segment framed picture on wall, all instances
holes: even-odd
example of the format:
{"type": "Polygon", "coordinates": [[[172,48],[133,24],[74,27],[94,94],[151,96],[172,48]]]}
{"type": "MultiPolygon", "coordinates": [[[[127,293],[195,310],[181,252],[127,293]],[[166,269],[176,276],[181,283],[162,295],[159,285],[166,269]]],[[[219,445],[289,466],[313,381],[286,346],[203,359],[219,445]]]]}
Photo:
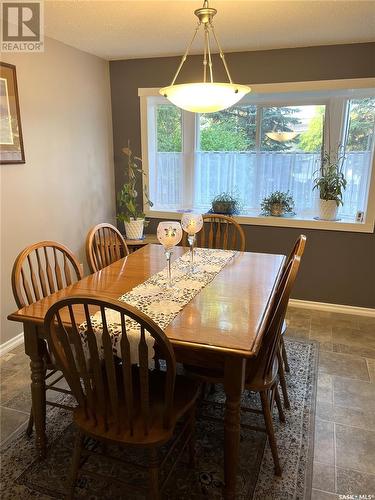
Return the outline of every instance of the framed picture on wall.
{"type": "Polygon", "coordinates": [[[0,164],[16,164],[25,163],[25,159],[23,143],[19,103],[16,74],[16,66],[9,64],[0,62],[0,164]]]}

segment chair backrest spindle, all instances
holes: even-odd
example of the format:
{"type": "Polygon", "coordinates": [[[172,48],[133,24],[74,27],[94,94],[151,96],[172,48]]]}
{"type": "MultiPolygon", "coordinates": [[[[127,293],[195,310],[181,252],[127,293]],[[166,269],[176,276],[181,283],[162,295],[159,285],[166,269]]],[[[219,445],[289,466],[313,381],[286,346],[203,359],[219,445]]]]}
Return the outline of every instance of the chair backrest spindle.
{"type": "MultiPolygon", "coordinates": [[[[203,217],[203,226],[200,232],[196,236],[196,247],[207,248],[229,250],[234,250],[245,251],[246,241],[244,232],[241,226],[231,217],[218,214],[205,214],[203,217]]],[[[187,246],[187,237],[184,233],[183,240],[183,245],[187,246]]]]}
{"type": "Polygon", "coordinates": [[[260,349],[256,358],[250,363],[248,363],[248,371],[247,376],[251,378],[251,373],[259,371],[259,365],[264,366],[263,375],[265,379],[271,372],[279,346],[281,331],[286,312],[291,291],[298,273],[300,262],[300,256],[294,256],[284,269],[277,288],[269,316],[266,325],[260,349]]]}
{"type": "Polygon", "coordinates": [[[72,252],[65,246],[53,241],[43,241],[26,247],[17,257],[13,267],[11,280],[14,297],[19,308],[29,305],[65,287],[70,285],[75,281],[81,280],[83,276],[80,264],[72,252]]]}
{"type": "Polygon", "coordinates": [[[96,272],[116,261],[128,255],[129,253],[125,240],[118,229],[111,224],[103,223],[104,224],[99,224],[90,229],[86,239],[86,254],[89,267],[92,273],[96,272]]]}
{"type": "Polygon", "coordinates": [[[151,432],[153,423],[152,412],[148,343],[146,336],[150,335],[154,340],[154,347],[159,350],[166,364],[164,391],[164,406],[162,416],[164,426],[169,429],[172,424],[172,414],[176,368],[174,353],[169,341],[162,330],[148,317],[130,305],[109,299],[76,296],[60,300],[53,305],[47,313],[44,325],[50,347],[70,386],[78,402],[94,426],[103,425],[106,431],[134,433],[136,420],[142,422],[141,430],[138,424],[137,432],[146,436],[151,432]],[[108,324],[107,312],[116,311],[121,319],[119,325],[116,319],[116,327],[121,330],[120,348],[121,352],[121,360],[114,355],[111,335],[112,325],[108,324]],[[127,319],[132,320],[132,333],[134,337],[134,324],[138,325],[139,336],[137,365],[131,364],[131,347],[129,339],[129,328],[126,323],[127,319]],[[94,310],[101,312],[94,317],[96,322],[100,319],[99,334],[97,322],[94,329],[92,315],[94,310]],[[102,347],[101,354],[97,341],[98,335],[102,335],[102,347]],[[86,359],[84,352],[82,341],[86,343],[86,359]]]}

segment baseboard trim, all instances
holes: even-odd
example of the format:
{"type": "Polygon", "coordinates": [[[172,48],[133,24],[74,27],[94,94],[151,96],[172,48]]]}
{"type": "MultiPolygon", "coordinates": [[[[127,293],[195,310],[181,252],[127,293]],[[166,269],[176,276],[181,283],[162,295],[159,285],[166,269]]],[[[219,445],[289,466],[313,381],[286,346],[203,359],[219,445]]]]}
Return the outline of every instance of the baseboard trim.
{"type": "Polygon", "coordinates": [[[337,304],[318,302],[310,301],[295,299],[290,299],[289,304],[292,307],[310,309],[319,310],[329,312],[333,312],[345,314],[358,315],[370,317],[375,317],[375,308],[369,308],[353,306],[337,304]]]}
{"type": "Polygon", "coordinates": [[[7,353],[18,346],[24,342],[24,334],[22,331],[21,333],[7,341],[0,345],[0,357],[7,353]]]}

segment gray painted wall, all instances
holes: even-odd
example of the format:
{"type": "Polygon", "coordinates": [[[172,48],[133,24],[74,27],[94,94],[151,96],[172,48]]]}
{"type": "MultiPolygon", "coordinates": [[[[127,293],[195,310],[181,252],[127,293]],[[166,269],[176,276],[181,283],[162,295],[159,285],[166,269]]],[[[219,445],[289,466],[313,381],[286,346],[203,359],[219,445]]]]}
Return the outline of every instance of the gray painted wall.
{"type": "MultiPolygon", "coordinates": [[[[343,232],[255,226],[245,225],[247,249],[251,251],[278,253],[287,253],[300,232],[304,232],[308,238],[304,259],[293,296],[300,299],[375,308],[375,235],[343,232]]],[[[226,54],[234,81],[249,84],[375,77],[375,43],[312,47],[226,54]]],[[[133,150],[140,154],[141,142],[138,88],[159,87],[169,84],[179,61],[179,57],[111,61],[110,68],[114,146],[116,191],[123,181],[124,160],[120,153],[129,138],[133,150]]],[[[198,81],[201,74],[201,56],[189,57],[180,81],[198,81]]],[[[216,79],[224,78],[220,63],[215,55],[216,79]]],[[[157,222],[152,220],[149,231],[154,232],[157,222]]]]}

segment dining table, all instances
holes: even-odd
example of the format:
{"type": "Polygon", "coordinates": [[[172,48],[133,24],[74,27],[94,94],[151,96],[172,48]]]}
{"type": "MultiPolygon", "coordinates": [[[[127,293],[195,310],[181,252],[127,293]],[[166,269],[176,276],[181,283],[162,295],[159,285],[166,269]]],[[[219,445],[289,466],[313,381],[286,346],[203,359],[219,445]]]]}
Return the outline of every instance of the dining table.
{"type": "MultiPolygon", "coordinates": [[[[236,499],[236,480],[240,448],[240,403],[243,390],[247,361],[257,355],[272,307],[273,300],[285,261],[285,255],[248,252],[236,252],[216,276],[193,297],[178,313],[164,330],[173,347],[177,362],[195,366],[222,370],[225,396],[224,421],[224,499],[236,499]]],[[[32,406],[35,424],[35,442],[38,455],[42,460],[46,455],[46,403],[44,369],[44,359],[46,333],[43,329],[44,318],[49,308],[58,300],[76,295],[117,299],[165,268],[166,264],[164,250],[161,245],[149,244],[126,257],[93,274],[89,275],[67,287],[9,315],[9,320],[23,323],[25,353],[30,357],[32,406]]],[[[189,250],[178,245],[173,251],[173,261],[189,250]]]]}

